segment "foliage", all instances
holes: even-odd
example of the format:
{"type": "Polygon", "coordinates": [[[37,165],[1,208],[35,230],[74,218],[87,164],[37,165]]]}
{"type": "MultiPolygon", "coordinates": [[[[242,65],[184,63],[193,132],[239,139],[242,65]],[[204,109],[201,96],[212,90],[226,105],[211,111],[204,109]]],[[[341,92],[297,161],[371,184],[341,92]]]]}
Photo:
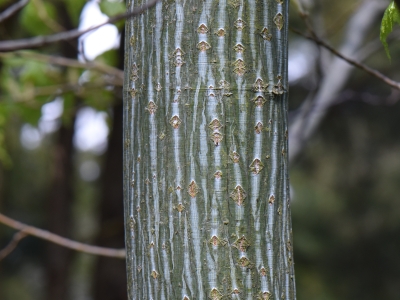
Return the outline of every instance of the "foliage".
{"type": "MultiPolygon", "coordinates": [[[[36,126],[41,116],[41,107],[45,104],[52,101],[58,96],[62,96],[64,100],[64,112],[61,119],[64,124],[70,124],[71,110],[75,110],[75,95],[79,96],[84,104],[92,107],[98,110],[107,111],[113,101],[113,92],[105,83],[105,76],[94,71],[86,71],[82,68],[63,67],[35,58],[35,53],[44,53],[54,56],[60,56],[60,49],[55,45],[43,49],[1,54],[0,87],[0,164],[11,167],[11,160],[5,145],[4,132],[10,118],[17,116],[24,122],[36,126]]],[[[27,4],[16,17],[18,21],[18,28],[9,26],[4,32],[11,36],[6,39],[34,36],[40,36],[52,34],[65,30],[59,23],[55,3],[47,2],[40,0],[34,0],[27,4]]],[[[86,0],[69,0],[63,1],[67,11],[67,16],[76,28],[79,24],[79,14],[86,0]]],[[[104,13],[110,16],[121,12],[125,10],[123,2],[116,2],[102,1],[101,6],[104,13]]],[[[106,52],[95,60],[108,65],[116,66],[117,56],[117,51],[113,50],[106,52]]],[[[9,6],[11,1],[0,1],[0,5],[9,6]]]]}
{"type": "Polygon", "coordinates": [[[391,59],[391,58],[388,46],[387,39],[388,35],[393,31],[393,27],[397,22],[400,26],[400,10],[395,2],[396,1],[392,1],[385,11],[384,15],[382,19],[380,31],[380,39],[385,49],[388,58],[391,59]]]}
{"type": "Polygon", "coordinates": [[[49,25],[48,21],[51,20],[55,23],[54,17],[56,17],[56,10],[53,4],[47,2],[36,5],[36,1],[32,1],[23,9],[21,13],[20,20],[21,24],[25,30],[31,34],[32,36],[49,34],[53,33],[49,25]],[[43,21],[42,16],[45,15],[49,19],[45,22],[43,21]],[[38,13],[38,11],[43,13],[38,13]]]}
{"type": "MultiPolygon", "coordinates": [[[[100,4],[101,11],[107,15],[110,16],[116,15],[122,13],[123,13],[127,10],[123,1],[117,2],[113,1],[113,2],[106,1],[102,1],[100,4]]],[[[121,23],[124,24],[124,22],[121,23]]]]}

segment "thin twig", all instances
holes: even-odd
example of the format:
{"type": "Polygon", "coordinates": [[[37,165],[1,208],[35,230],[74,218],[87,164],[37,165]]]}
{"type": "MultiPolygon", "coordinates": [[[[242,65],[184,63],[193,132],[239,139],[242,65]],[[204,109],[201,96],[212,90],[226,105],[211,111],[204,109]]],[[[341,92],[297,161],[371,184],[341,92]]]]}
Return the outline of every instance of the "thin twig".
{"type": "MultiPolygon", "coordinates": [[[[34,108],[39,110],[42,105],[42,103],[35,101],[35,97],[43,97],[47,96],[51,98],[65,94],[71,92],[80,97],[85,97],[86,93],[94,91],[103,90],[107,87],[110,93],[109,87],[122,87],[120,79],[110,78],[102,78],[98,80],[79,83],[66,83],[51,85],[35,87],[31,86],[31,87],[20,92],[16,89],[17,85],[17,82],[13,81],[9,83],[11,91],[9,96],[12,101],[20,103],[29,103],[29,107],[34,108]]],[[[115,96],[119,99],[122,97],[117,93],[115,96]]],[[[117,88],[116,91],[120,91],[117,88]]]]}
{"type": "MultiPolygon", "coordinates": [[[[114,86],[118,86],[120,82],[111,80],[104,80],[91,81],[83,84],[77,83],[66,83],[36,87],[32,91],[31,89],[31,94],[26,95],[32,99],[32,97],[49,96],[61,95],[69,92],[73,92],[77,95],[80,96],[84,95],[84,92],[91,90],[95,90],[104,89],[106,85],[114,86]]],[[[25,102],[22,96],[22,99],[14,99],[25,102]]]]}
{"type": "Polygon", "coordinates": [[[12,40],[0,42],[0,52],[6,52],[24,49],[28,49],[35,48],[54,43],[61,41],[69,40],[77,38],[82,35],[110,23],[114,23],[120,20],[139,15],[148,9],[154,6],[160,0],[150,0],[145,4],[128,12],[121,14],[115,16],[108,19],[108,21],[102,23],[85,30],[80,31],[76,29],[55,34],[46,36],[40,36],[28,39],[12,40]]]}
{"type": "Polygon", "coordinates": [[[4,259],[7,256],[15,249],[19,242],[21,240],[28,235],[28,234],[21,230],[14,234],[12,239],[7,246],[3,248],[0,252],[0,261],[4,259]]]}
{"type": "Polygon", "coordinates": [[[294,0],[298,7],[300,17],[303,19],[310,34],[311,35],[307,35],[297,30],[298,29],[291,28],[292,31],[308,39],[313,41],[317,44],[323,47],[338,57],[344,60],[350,64],[376,77],[392,87],[400,90],[400,83],[393,80],[384,75],[378,71],[369,67],[362,63],[354,60],[344,55],[329,45],[324,41],[320,38],[319,38],[312,25],[309,18],[309,14],[305,12],[301,4],[300,0],[294,0]]]}
{"type": "Polygon", "coordinates": [[[48,241],[70,249],[89,254],[111,257],[124,259],[126,255],[125,249],[115,249],[95,246],[89,245],[68,239],[41,229],[31,226],[25,224],[8,217],[0,213],[0,223],[1,223],[15,229],[22,231],[26,234],[34,236],[48,241]]]}
{"type": "Polygon", "coordinates": [[[312,41],[328,50],[336,56],[344,60],[350,64],[358,68],[363,70],[371,75],[372,75],[379,79],[390,86],[396,89],[400,90],[400,83],[393,80],[376,70],[371,68],[364,64],[356,61],[344,55],[332,47],[322,40],[313,32],[311,36],[305,34],[293,28],[291,28],[292,31],[312,41]]]}
{"type": "Polygon", "coordinates": [[[84,63],[74,59],[67,58],[41,54],[35,52],[27,51],[18,51],[10,53],[0,53],[0,57],[19,57],[30,58],[36,60],[41,61],[52,64],[63,66],[76,68],[91,69],[111,76],[115,76],[120,81],[118,85],[122,87],[124,74],[122,70],[97,62],[86,62],[84,63]]]}
{"type": "Polygon", "coordinates": [[[0,23],[4,21],[9,18],[21,9],[28,4],[29,0],[22,0],[12,5],[0,14],[0,23]]]}

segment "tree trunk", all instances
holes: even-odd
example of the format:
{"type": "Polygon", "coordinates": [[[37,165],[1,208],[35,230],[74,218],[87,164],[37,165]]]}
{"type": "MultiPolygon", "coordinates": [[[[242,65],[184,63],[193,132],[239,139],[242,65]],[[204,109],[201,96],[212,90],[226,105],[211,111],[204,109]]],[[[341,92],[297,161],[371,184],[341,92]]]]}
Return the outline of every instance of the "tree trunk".
{"type": "MultiPolygon", "coordinates": [[[[118,103],[113,107],[113,116],[112,127],[109,139],[107,152],[102,177],[102,190],[100,208],[100,230],[96,245],[114,248],[122,248],[124,243],[123,209],[122,176],[122,114],[122,104],[120,98],[118,103]]],[[[98,257],[95,270],[94,291],[93,299],[100,300],[126,300],[127,298],[125,290],[126,282],[125,266],[123,261],[116,261],[115,259],[107,257],[98,257]]]]}
{"type": "MultiPolygon", "coordinates": [[[[73,197],[72,180],[72,167],[73,147],[72,138],[73,140],[74,126],[66,127],[63,125],[59,131],[53,154],[53,172],[47,208],[47,227],[50,231],[65,237],[70,237],[71,219],[71,201],[73,197]]],[[[71,250],[51,243],[46,244],[46,267],[47,291],[46,299],[50,300],[55,299],[63,300],[68,299],[68,288],[69,270],[71,263],[71,250]]],[[[72,124],[73,126],[75,118],[73,118],[72,124]]]]}
{"type": "MultiPolygon", "coordinates": [[[[124,248],[124,225],[123,202],[123,160],[122,156],[123,148],[121,141],[123,137],[123,107],[121,91],[119,89],[119,93],[115,95],[112,116],[112,124],[108,142],[108,147],[106,155],[101,177],[102,187],[100,207],[100,230],[96,244],[101,246],[115,248],[124,248]]],[[[93,299],[100,300],[127,300],[126,287],[126,267],[123,261],[117,261],[112,258],[98,256],[94,274],[93,295],[93,299]]],[[[119,48],[119,57],[117,67],[123,71],[124,65],[124,47],[119,48]]],[[[124,45],[125,35],[125,30],[121,34],[121,45],[124,45]]]]}
{"type": "MultiPolygon", "coordinates": [[[[71,112],[71,119],[70,124],[63,124],[59,130],[57,139],[53,153],[53,171],[50,187],[47,208],[47,227],[49,231],[65,237],[71,237],[71,206],[73,202],[73,155],[74,153],[73,140],[76,112],[78,104],[74,104],[76,105],[71,112]]],[[[72,259],[72,251],[49,242],[46,247],[46,266],[47,290],[46,299],[52,300],[55,299],[62,300],[69,298],[68,291],[69,271],[72,259]]],[[[63,57],[72,58],[77,57],[76,44],[68,42],[62,42],[60,50],[63,57]]],[[[57,3],[56,8],[62,18],[59,20],[63,27],[70,29],[74,27],[67,15],[64,13],[66,9],[64,3],[57,3]]]]}
{"type": "MultiPolygon", "coordinates": [[[[124,100],[124,178],[128,293],[129,299],[149,300],[168,299],[295,299],[288,174],[287,169],[287,41],[288,0],[245,1],[241,0],[213,1],[176,0],[159,2],[156,7],[127,22],[124,100]]],[[[128,9],[141,5],[139,1],[129,1],[128,9]]]]}

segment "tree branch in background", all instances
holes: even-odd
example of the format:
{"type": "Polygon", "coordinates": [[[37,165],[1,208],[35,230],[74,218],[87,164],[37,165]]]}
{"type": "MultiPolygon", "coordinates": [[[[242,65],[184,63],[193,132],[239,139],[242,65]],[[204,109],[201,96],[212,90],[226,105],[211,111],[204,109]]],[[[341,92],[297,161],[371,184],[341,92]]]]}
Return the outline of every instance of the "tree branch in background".
{"type": "Polygon", "coordinates": [[[344,55],[332,47],[322,40],[314,33],[310,36],[307,35],[293,28],[291,28],[292,31],[312,41],[328,50],[336,56],[344,60],[350,64],[360,69],[377,78],[392,87],[396,89],[400,90],[400,83],[393,80],[376,70],[362,63],[352,59],[344,55]]]}
{"type": "Polygon", "coordinates": [[[0,53],[0,57],[18,57],[29,58],[34,60],[41,61],[46,63],[69,67],[77,68],[88,69],[100,72],[107,75],[117,77],[114,81],[115,85],[122,86],[123,84],[123,71],[105,64],[93,61],[94,62],[86,62],[84,63],[74,59],[67,58],[41,54],[35,52],[27,51],[17,51],[10,53],[0,53]]]}
{"type": "MultiPolygon", "coordinates": [[[[344,58],[354,61],[357,57],[357,53],[361,48],[370,29],[374,22],[381,14],[388,4],[381,0],[365,0],[360,5],[347,23],[343,40],[337,52],[342,56],[334,56],[324,67],[326,71],[323,76],[314,95],[302,104],[291,121],[289,127],[289,141],[290,145],[289,150],[289,160],[292,164],[299,155],[310,138],[314,133],[325,116],[330,106],[335,103],[337,96],[347,83],[351,73],[355,64],[349,64],[344,58]]],[[[315,34],[310,21],[308,26],[311,35],[315,34]]],[[[300,16],[306,19],[308,14],[300,10],[300,16]]],[[[397,87],[397,83],[393,82],[397,87]]]]}
{"type": "MultiPolygon", "coordinates": [[[[22,234],[34,236],[45,240],[64,247],[77,251],[89,254],[111,257],[124,259],[126,254],[124,249],[117,249],[107,248],[89,245],[71,240],[57,235],[41,229],[31,226],[25,224],[8,217],[0,213],[0,223],[20,231],[21,235],[12,237],[13,239],[0,253],[5,253],[4,257],[10,253],[15,247],[18,242],[23,238],[22,234]]],[[[2,258],[0,254],[0,259],[2,258]]]]}
{"type": "Polygon", "coordinates": [[[4,21],[9,18],[21,9],[28,4],[29,0],[22,0],[12,5],[0,14],[0,23],[4,21]]]}
{"type": "Polygon", "coordinates": [[[28,39],[12,40],[0,42],[0,52],[6,52],[18,50],[35,48],[43,46],[61,41],[69,40],[77,38],[84,34],[110,23],[114,23],[120,20],[136,16],[142,13],[146,10],[156,5],[159,0],[150,0],[145,4],[139,7],[132,10],[132,11],[117,15],[108,19],[107,21],[95,26],[85,30],[80,31],[76,29],[55,34],[46,36],[40,36],[28,39]]]}
{"type": "Polygon", "coordinates": [[[14,250],[18,244],[20,240],[21,240],[28,235],[23,231],[18,231],[20,232],[15,233],[12,239],[9,244],[0,251],[0,261],[2,260],[14,250]]]}
{"type": "Polygon", "coordinates": [[[36,87],[31,90],[31,95],[27,94],[28,97],[24,98],[23,93],[21,98],[17,98],[13,101],[17,100],[25,102],[32,100],[30,97],[35,96],[33,97],[44,96],[54,96],[64,94],[68,92],[74,92],[77,96],[82,95],[82,92],[86,91],[90,89],[104,89],[104,84],[113,84],[112,82],[106,81],[102,81],[96,82],[91,82],[84,85],[77,83],[68,83],[52,85],[36,87]]]}
{"type": "Polygon", "coordinates": [[[42,103],[35,101],[35,97],[45,96],[49,96],[54,97],[70,92],[74,93],[78,96],[84,96],[84,93],[94,90],[104,90],[105,86],[120,86],[120,81],[109,79],[104,80],[100,80],[92,81],[82,84],[78,83],[67,83],[44,86],[37,87],[33,87],[23,90],[23,92],[15,92],[15,86],[12,96],[12,101],[17,102],[30,103],[30,107],[40,108],[42,105],[42,103]]]}

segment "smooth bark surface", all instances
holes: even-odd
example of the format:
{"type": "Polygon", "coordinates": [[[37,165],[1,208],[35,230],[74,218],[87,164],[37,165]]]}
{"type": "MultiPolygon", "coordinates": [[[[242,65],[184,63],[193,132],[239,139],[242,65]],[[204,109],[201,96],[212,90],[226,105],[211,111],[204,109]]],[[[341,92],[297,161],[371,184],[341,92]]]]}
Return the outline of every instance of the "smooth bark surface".
{"type": "MultiPolygon", "coordinates": [[[[160,1],[156,7],[127,22],[124,101],[124,177],[128,294],[130,299],[148,300],[155,299],[295,299],[288,174],[287,169],[287,39],[288,1],[273,0],[255,1],[225,0],[187,1],[160,1]]],[[[128,9],[141,5],[140,1],[129,1],[128,9]]]]}

